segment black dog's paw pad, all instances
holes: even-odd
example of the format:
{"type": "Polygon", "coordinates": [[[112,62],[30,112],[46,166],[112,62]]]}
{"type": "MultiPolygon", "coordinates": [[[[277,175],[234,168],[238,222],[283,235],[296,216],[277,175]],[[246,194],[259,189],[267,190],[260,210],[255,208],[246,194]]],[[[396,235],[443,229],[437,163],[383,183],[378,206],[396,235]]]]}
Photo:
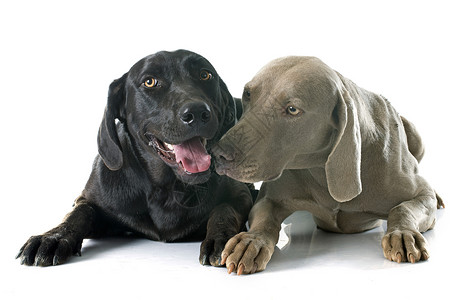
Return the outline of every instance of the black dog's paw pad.
{"type": "Polygon", "coordinates": [[[53,261],[53,265],[55,266],[64,263],[71,255],[72,257],[72,248],[68,240],[67,239],[63,239],[59,241],[57,248],[54,254],[53,261]]]}
{"type": "Polygon", "coordinates": [[[30,266],[34,264],[37,251],[40,246],[41,242],[41,237],[39,236],[33,236],[24,244],[17,256],[17,258],[20,258],[20,262],[22,265],[26,265],[30,266]]]}
{"type": "Polygon", "coordinates": [[[203,265],[210,265],[209,258],[210,254],[213,249],[213,241],[208,240],[204,240],[201,245],[200,255],[199,258],[199,262],[203,265]]]}
{"type": "Polygon", "coordinates": [[[220,256],[214,255],[212,255],[209,259],[210,264],[213,266],[217,267],[222,266],[221,261],[221,254],[220,256]]]}
{"type": "Polygon", "coordinates": [[[210,265],[208,256],[206,255],[202,255],[200,258],[200,263],[203,265],[210,265]]]}
{"type": "Polygon", "coordinates": [[[226,244],[227,239],[207,239],[203,241],[201,246],[200,263],[203,265],[211,265],[217,267],[222,265],[221,254],[225,244],[226,244]]]}
{"type": "Polygon", "coordinates": [[[32,266],[40,266],[44,267],[49,266],[54,266],[65,263],[72,255],[74,253],[80,253],[80,248],[75,250],[73,249],[77,248],[78,243],[73,243],[74,239],[70,238],[64,238],[60,235],[48,234],[50,235],[34,236],[29,239],[21,249],[15,259],[20,259],[20,263],[23,265],[32,266]]]}

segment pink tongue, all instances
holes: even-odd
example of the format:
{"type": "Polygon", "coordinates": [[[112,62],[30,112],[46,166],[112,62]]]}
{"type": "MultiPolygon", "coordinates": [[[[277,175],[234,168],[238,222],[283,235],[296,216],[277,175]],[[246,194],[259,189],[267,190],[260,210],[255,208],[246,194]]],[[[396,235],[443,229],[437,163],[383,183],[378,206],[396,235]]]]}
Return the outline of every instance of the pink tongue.
{"type": "Polygon", "coordinates": [[[188,172],[193,173],[197,173],[206,171],[209,169],[211,162],[211,156],[207,152],[200,140],[200,137],[195,137],[181,144],[177,145],[173,145],[176,157],[177,164],[181,162],[183,166],[188,172]]]}

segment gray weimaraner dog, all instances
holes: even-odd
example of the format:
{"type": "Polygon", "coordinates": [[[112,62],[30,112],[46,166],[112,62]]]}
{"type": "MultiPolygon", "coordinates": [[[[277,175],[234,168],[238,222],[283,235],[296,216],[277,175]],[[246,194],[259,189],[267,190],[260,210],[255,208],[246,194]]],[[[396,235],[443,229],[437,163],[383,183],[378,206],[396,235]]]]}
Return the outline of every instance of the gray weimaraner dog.
{"type": "Polygon", "coordinates": [[[226,265],[229,272],[235,271],[239,274],[246,274],[264,270],[273,253],[283,220],[298,209],[310,211],[318,227],[325,230],[340,233],[357,233],[379,226],[382,219],[388,220],[388,229],[382,240],[383,253],[387,259],[397,262],[408,261],[412,263],[429,258],[426,241],[422,234],[434,226],[436,209],[445,206],[432,187],[419,175],[417,169],[424,152],[420,137],[412,123],[400,116],[385,98],[361,88],[314,57],[287,57],[274,60],[262,69],[245,87],[243,95],[244,113],[240,121],[224,135],[214,150],[217,161],[217,172],[244,182],[264,181],[256,202],[250,213],[249,219],[250,229],[237,235],[229,240],[222,254],[222,263],[226,265]]]}

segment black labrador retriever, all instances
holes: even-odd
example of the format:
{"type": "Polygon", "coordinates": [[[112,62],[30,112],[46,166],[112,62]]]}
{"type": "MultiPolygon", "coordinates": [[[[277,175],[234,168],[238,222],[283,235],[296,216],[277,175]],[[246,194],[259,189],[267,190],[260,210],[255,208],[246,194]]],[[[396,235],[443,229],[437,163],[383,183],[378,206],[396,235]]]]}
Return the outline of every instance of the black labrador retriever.
{"type": "Polygon", "coordinates": [[[21,249],[17,257],[25,265],[45,266],[62,264],[75,254],[80,255],[83,239],[131,232],[153,240],[166,242],[203,239],[199,259],[202,264],[220,265],[221,252],[228,239],[241,231],[244,227],[252,202],[251,192],[247,185],[216,174],[209,150],[236,122],[239,100],[233,98],[211,64],[203,56],[184,50],[172,52],[159,52],[141,59],[125,74],[110,85],[107,104],[98,135],[99,154],[95,160],[90,177],[82,193],[75,202],[74,207],[59,226],[41,235],[31,237],[21,249]]]}

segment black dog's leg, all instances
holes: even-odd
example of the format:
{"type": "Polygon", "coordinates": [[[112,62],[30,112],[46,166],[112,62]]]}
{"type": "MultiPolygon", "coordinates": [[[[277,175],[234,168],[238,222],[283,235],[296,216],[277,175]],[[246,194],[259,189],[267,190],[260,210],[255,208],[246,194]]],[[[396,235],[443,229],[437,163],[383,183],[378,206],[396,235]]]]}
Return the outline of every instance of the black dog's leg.
{"type": "Polygon", "coordinates": [[[60,225],[42,235],[33,236],[24,244],[16,258],[20,258],[22,264],[28,265],[43,266],[57,265],[65,262],[74,254],[80,255],[81,246],[84,238],[88,237],[92,232],[96,223],[96,211],[92,204],[80,198],[77,202],[73,210],[68,214],[60,225]]]}
{"type": "Polygon", "coordinates": [[[230,204],[222,204],[213,210],[207,224],[207,232],[205,240],[202,242],[199,259],[201,264],[205,265],[220,266],[221,264],[221,254],[227,241],[232,237],[243,229],[247,216],[243,216],[236,211],[230,204]]]}
{"type": "Polygon", "coordinates": [[[248,218],[248,215],[253,203],[252,196],[248,187],[244,184],[232,181],[227,184],[228,189],[222,189],[223,194],[220,196],[228,200],[214,208],[210,215],[207,225],[206,239],[202,242],[201,247],[199,260],[201,264],[205,265],[209,264],[213,266],[221,266],[221,255],[227,241],[232,237],[238,233],[245,230],[245,224],[248,218]]]}

